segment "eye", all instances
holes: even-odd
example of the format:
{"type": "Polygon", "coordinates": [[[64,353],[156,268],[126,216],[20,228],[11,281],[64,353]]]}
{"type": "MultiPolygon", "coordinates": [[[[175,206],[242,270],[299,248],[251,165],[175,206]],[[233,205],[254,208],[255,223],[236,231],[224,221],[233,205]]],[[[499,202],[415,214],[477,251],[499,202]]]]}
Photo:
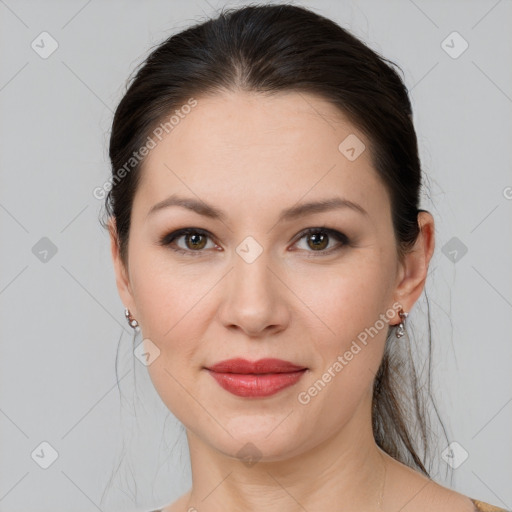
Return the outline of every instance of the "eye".
{"type": "MultiPolygon", "coordinates": [[[[197,256],[204,252],[203,249],[207,248],[207,239],[211,237],[208,232],[199,228],[183,228],[166,235],[159,240],[159,245],[168,246],[173,250],[180,253],[193,256],[197,256]],[[186,247],[181,247],[175,242],[183,238],[186,247]]],[[[324,227],[310,228],[300,233],[297,242],[307,237],[307,247],[314,249],[310,252],[322,253],[319,255],[326,255],[338,250],[350,243],[348,237],[342,233],[336,230],[324,227]],[[336,239],[339,243],[337,246],[324,250],[329,244],[330,237],[336,239]]],[[[213,248],[218,247],[213,243],[213,248]]]]}
{"type": "Polygon", "coordinates": [[[197,228],[184,228],[173,232],[163,237],[159,242],[160,245],[167,246],[171,246],[171,249],[177,252],[194,256],[199,255],[206,246],[206,240],[210,235],[204,230],[197,228]],[[185,242],[185,247],[173,246],[176,240],[182,239],[183,237],[185,242]]]}
{"type": "Polygon", "coordinates": [[[318,252],[322,255],[329,254],[341,249],[344,246],[349,244],[349,240],[347,236],[336,230],[319,226],[318,228],[309,228],[300,234],[298,240],[299,241],[306,237],[307,247],[313,250],[308,252],[318,252]],[[323,250],[329,245],[330,237],[335,239],[340,243],[336,246],[332,247],[327,250],[323,250]]]}

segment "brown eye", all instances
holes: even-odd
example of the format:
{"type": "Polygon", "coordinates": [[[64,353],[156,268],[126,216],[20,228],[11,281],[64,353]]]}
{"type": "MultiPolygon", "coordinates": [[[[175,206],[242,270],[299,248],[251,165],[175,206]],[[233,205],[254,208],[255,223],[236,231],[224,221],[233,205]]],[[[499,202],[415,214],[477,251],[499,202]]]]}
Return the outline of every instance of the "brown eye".
{"type": "Polygon", "coordinates": [[[325,249],[328,245],[329,237],[325,233],[319,232],[315,232],[317,233],[308,234],[307,237],[308,242],[308,246],[315,250],[320,250],[325,249]]]}
{"type": "MultiPolygon", "coordinates": [[[[210,248],[216,248],[208,232],[198,228],[185,228],[173,232],[162,237],[159,241],[159,245],[168,246],[173,250],[180,253],[192,256],[200,256],[206,252],[208,240],[210,240],[212,245],[210,248]],[[184,240],[184,247],[177,243],[183,238],[184,240]]],[[[306,239],[307,243],[305,251],[318,253],[318,256],[327,255],[339,250],[350,244],[350,241],[346,235],[336,230],[328,228],[309,228],[301,233],[299,240],[306,239]],[[328,248],[333,239],[339,242],[333,247],[328,248]]]]}
{"type": "Polygon", "coordinates": [[[204,250],[210,237],[209,233],[197,228],[184,228],[171,233],[161,238],[159,244],[164,246],[168,246],[174,251],[185,254],[194,256],[198,256],[204,253],[204,250]],[[177,243],[182,239],[184,239],[184,246],[177,243]]]}
{"type": "Polygon", "coordinates": [[[310,228],[301,233],[299,240],[306,239],[306,251],[319,253],[318,256],[326,255],[341,249],[350,243],[348,237],[339,231],[327,228],[310,228]],[[331,239],[337,240],[338,244],[333,247],[326,249],[329,245],[331,239]]]}
{"type": "Polygon", "coordinates": [[[198,250],[203,249],[206,244],[206,238],[204,235],[195,233],[193,234],[189,234],[185,235],[185,243],[190,242],[189,248],[194,250],[198,250]]]}

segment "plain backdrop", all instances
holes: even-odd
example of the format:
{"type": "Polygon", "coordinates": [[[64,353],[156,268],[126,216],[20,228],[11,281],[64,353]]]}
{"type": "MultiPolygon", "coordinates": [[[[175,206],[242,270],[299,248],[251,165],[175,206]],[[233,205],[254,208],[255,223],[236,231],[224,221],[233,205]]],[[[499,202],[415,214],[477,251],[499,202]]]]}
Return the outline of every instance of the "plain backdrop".
{"type": "MultiPolygon", "coordinates": [[[[92,193],[110,177],[107,149],[112,116],[131,72],[156,44],[193,23],[216,15],[216,10],[244,2],[151,0],[147,1],[46,1],[0,0],[0,170],[0,222],[2,233],[0,287],[0,511],[60,512],[151,510],[175,500],[191,486],[188,452],[182,426],[165,408],[149,380],[147,369],[132,356],[133,339],[116,288],[107,233],[98,225],[102,204],[92,193]]],[[[452,471],[452,478],[445,477],[444,445],[439,446],[439,482],[470,496],[512,509],[512,266],[512,31],[511,1],[326,1],[295,2],[335,20],[401,67],[411,96],[423,167],[429,178],[421,203],[436,219],[436,247],[427,284],[433,334],[433,389],[456,457],[466,459],[452,471]]],[[[424,294],[411,313],[409,324],[420,344],[426,337],[426,300],[424,294]]]]}

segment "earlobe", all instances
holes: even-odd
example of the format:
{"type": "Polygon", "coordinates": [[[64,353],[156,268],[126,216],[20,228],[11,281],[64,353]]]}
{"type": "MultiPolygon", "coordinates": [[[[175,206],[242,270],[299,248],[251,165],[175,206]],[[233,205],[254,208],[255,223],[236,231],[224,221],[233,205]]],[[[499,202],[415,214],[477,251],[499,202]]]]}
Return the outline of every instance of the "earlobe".
{"type": "Polygon", "coordinates": [[[405,311],[410,311],[422,293],[427,277],[429,264],[434,251],[435,245],[434,219],[430,213],[425,211],[418,212],[418,223],[420,230],[417,240],[413,247],[404,257],[404,261],[400,268],[399,275],[399,281],[395,290],[394,299],[401,304],[405,311]]]}

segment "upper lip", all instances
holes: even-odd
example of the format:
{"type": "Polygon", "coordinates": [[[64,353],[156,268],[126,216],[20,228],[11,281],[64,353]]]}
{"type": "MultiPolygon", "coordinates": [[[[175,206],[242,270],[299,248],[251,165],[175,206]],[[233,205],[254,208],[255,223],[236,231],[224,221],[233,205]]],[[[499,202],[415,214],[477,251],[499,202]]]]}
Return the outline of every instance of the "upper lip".
{"type": "Polygon", "coordinates": [[[208,367],[209,370],[220,373],[253,374],[278,373],[287,373],[306,369],[302,366],[296,365],[288,361],[272,358],[266,358],[255,361],[251,361],[241,358],[235,358],[233,359],[225,360],[208,367]]]}

